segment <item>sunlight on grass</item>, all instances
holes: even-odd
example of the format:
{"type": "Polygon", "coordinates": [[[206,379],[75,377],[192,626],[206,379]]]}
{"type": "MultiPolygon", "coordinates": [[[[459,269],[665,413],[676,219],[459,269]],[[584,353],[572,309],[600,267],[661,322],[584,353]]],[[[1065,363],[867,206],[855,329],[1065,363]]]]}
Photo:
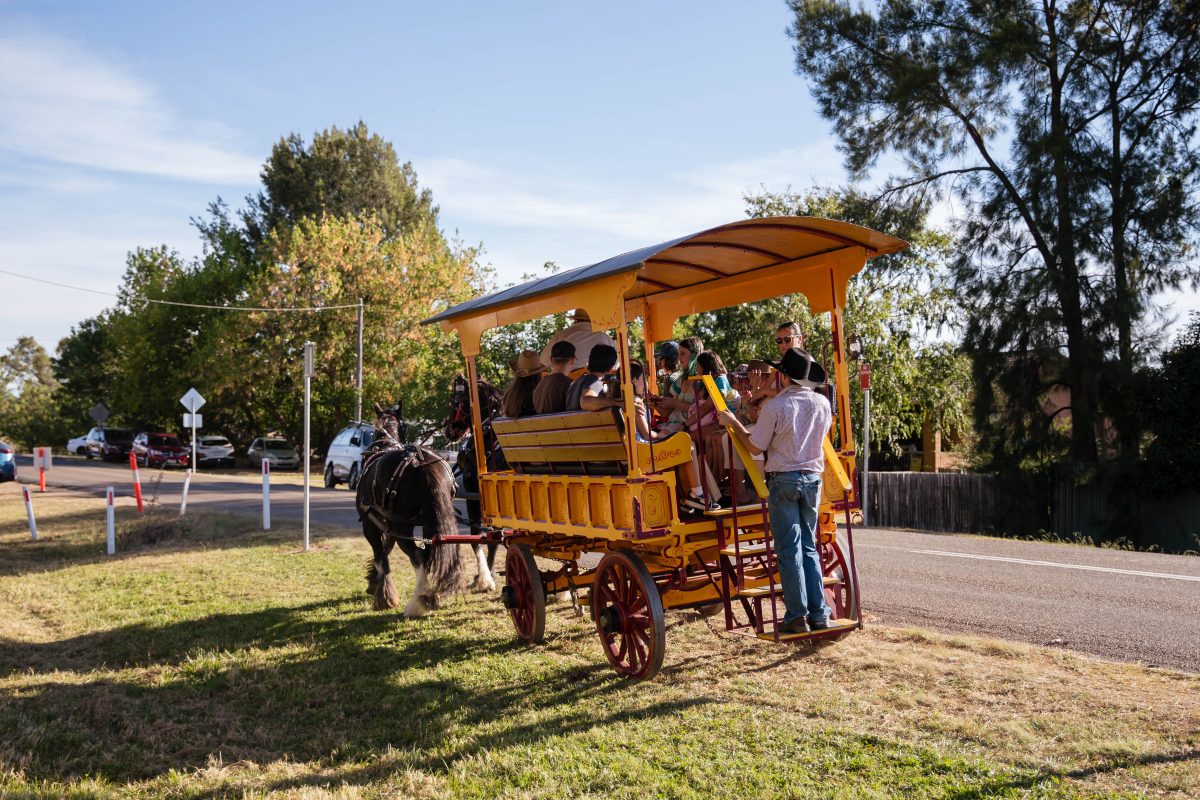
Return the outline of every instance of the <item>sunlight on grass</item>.
{"type": "MultiPolygon", "coordinates": [[[[494,598],[462,594],[430,618],[405,623],[396,612],[370,612],[364,590],[365,542],[343,532],[317,530],[318,549],[298,554],[292,526],[264,535],[251,519],[208,514],[145,536],[153,525],[122,508],[123,546],[115,558],[103,555],[102,510],[93,498],[39,497],[44,541],[28,541],[19,497],[5,489],[0,494],[0,606],[0,683],[0,793],[5,797],[497,797],[971,797],[1190,796],[1200,779],[1200,682],[1196,676],[1099,661],[1066,652],[903,628],[872,627],[836,645],[798,650],[728,635],[693,613],[670,614],[664,674],[649,684],[627,684],[611,674],[590,628],[565,604],[550,607],[546,645],[528,649],[515,643],[506,614],[494,598]]],[[[402,593],[411,590],[411,577],[401,558],[394,562],[402,593]]]]}

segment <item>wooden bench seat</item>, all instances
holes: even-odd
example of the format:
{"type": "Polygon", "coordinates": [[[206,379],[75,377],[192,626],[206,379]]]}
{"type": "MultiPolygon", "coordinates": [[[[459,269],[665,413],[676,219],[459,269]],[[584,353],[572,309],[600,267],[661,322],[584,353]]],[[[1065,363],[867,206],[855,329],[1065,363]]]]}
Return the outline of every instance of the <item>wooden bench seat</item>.
{"type": "MultiPolygon", "coordinates": [[[[525,474],[622,475],[627,473],[629,456],[626,448],[624,418],[612,408],[600,411],[584,411],[513,418],[502,417],[494,419],[491,425],[506,459],[514,471],[525,474]]],[[[663,471],[685,462],[692,457],[691,441],[687,434],[680,433],[654,444],[635,443],[635,451],[644,472],[663,471]]]]}

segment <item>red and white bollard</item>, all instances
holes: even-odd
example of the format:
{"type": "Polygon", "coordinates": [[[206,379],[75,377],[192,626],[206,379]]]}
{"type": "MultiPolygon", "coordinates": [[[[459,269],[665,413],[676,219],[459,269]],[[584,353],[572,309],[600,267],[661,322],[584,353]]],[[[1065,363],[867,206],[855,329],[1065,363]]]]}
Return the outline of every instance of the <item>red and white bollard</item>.
{"type": "Polygon", "coordinates": [[[140,475],[137,460],[135,453],[130,451],[130,464],[132,472],[134,491],[138,512],[143,514],[144,510],[144,504],[140,481],[140,475]]]}
{"type": "Polygon", "coordinates": [[[108,486],[106,494],[107,512],[107,554],[111,555],[115,554],[115,517],[114,490],[112,486],[108,486]]]}
{"type": "Polygon", "coordinates": [[[38,539],[38,534],[34,512],[30,493],[27,486],[22,485],[22,489],[24,501],[27,512],[28,522],[30,530],[31,539],[36,542],[38,539]]]}
{"type": "Polygon", "coordinates": [[[262,461],[262,522],[263,530],[271,530],[270,500],[269,467],[269,462],[265,457],[262,461]]]}
{"type": "Polygon", "coordinates": [[[46,493],[46,487],[45,469],[46,459],[46,447],[38,447],[36,454],[36,461],[38,466],[39,478],[39,489],[40,493],[46,493]]]}

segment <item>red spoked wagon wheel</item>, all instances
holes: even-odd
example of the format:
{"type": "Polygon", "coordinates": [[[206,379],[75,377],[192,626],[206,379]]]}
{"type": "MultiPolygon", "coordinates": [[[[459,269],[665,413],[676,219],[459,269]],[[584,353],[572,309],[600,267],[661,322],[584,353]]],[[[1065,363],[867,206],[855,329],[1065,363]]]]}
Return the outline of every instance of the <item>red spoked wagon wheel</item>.
{"type": "MultiPolygon", "coordinates": [[[[823,573],[826,578],[837,578],[837,583],[826,581],[825,592],[826,600],[831,609],[833,618],[859,620],[859,612],[855,587],[856,576],[850,567],[847,557],[847,543],[844,537],[839,534],[832,543],[819,546],[823,573]]],[[[831,638],[839,639],[846,634],[831,638]]]]}
{"type": "Polygon", "coordinates": [[[506,584],[502,591],[502,601],[509,610],[518,636],[530,645],[540,643],[544,640],[545,622],[545,595],[541,576],[530,548],[521,542],[507,545],[505,568],[506,584]]]}
{"type": "Polygon", "coordinates": [[[661,595],[642,559],[634,553],[626,550],[616,550],[607,554],[600,563],[595,573],[591,597],[597,631],[609,662],[619,675],[633,679],[652,679],[661,668],[665,646],[665,627],[661,595]]]}

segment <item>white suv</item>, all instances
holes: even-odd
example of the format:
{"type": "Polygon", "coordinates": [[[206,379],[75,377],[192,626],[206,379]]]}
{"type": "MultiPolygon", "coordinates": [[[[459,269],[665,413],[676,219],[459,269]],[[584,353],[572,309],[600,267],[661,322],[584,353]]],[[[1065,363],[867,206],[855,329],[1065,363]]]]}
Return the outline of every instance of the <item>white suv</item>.
{"type": "Polygon", "coordinates": [[[338,483],[346,482],[350,490],[356,490],[362,467],[362,452],[374,441],[375,431],[373,426],[365,423],[353,423],[340,431],[331,442],[325,459],[324,476],[324,486],[333,489],[338,483]]]}
{"type": "Polygon", "coordinates": [[[235,451],[233,446],[226,437],[217,435],[207,435],[197,437],[197,461],[200,466],[234,466],[235,460],[235,451]]]}

